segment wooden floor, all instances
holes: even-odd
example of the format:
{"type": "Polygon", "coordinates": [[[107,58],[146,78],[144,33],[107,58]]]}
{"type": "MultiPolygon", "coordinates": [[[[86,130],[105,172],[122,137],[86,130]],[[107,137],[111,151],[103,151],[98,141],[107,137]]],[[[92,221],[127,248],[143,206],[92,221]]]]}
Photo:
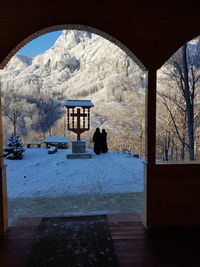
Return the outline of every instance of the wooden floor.
{"type": "MultiPolygon", "coordinates": [[[[193,267],[200,266],[200,228],[173,228],[151,229],[145,229],[140,221],[132,221],[130,217],[125,217],[123,222],[123,216],[116,217],[109,215],[108,220],[110,229],[115,249],[119,260],[120,266],[129,267],[136,266],[140,267],[145,266],[149,267],[164,266],[183,266],[193,267]]],[[[36,224],[35,226],[20,226],[11,227],[6,235],[0,235],[0,267],[24,267],[26,262],[27,255],[29,254],[37,228],[36,224]]]]}

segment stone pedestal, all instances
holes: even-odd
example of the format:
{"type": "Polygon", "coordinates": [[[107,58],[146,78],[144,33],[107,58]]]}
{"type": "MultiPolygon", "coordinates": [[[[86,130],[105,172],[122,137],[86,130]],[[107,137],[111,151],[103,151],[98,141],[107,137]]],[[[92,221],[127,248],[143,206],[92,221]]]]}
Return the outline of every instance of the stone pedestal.
{"type": "Polygon", "coordinates": [[[86,142],[85,140],[81,140],[79,141],[73,140],[72,143],[72,153],[85,153],[86,151],[86,142]]]}
{"type": "Polygon", "coordinates": [[[86,159],[91,158],[91,153],[87,153],[86,148],[86,141],[84,140],[76,141],[78,140],[73,140],[72,143],[72,154],[68,154],[66,155],[68,159],[86,159]]]}
{"type": "Polygon", "coordinates": [[[87,159],[91,158],[91,153],[76,153],[72,154],[67,154],[66,157],[67,155],[67,159],[87,159]]]}

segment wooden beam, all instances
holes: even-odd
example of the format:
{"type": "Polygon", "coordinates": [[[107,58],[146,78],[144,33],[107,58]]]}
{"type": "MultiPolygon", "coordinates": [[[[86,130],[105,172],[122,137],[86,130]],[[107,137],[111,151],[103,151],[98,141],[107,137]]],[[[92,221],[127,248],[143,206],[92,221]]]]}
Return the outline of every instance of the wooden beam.
{"type": "Polygon", "coordinates": [[[146,149],[145,157],[146,161],[144,165],[144,225],[148,227],[148,218],[149,212],[148,203],[149,185],[148,181],[149,177],[149,168],[153,167],[155,165],[156,155],[156,76],[157,72],[156,69],[152,69],[148,70],[148,77],[147,79],[148,83],[146,97],[146,117],[145,115],[146,123],[146,127],[145,131],[146,135],[145,141],[146,141],[145,149],[146,149]]]}
{"type": "Polygon", "coordinates": [[[6,173],[6,166],[4,165],[3,152],[3,139],[2,120],[2,114],[1,109],[2,111],[1,94],[1,81],[0,84],[0,233],[5,233],[8,229],[8,215],[7,192],[6,173]]]}
{"type": "Polygon", "coordinates": [[[157,71],[155,69],[152,69],[148,70],[148,76],[147,80],[148,82],[148,86],[146,96],[146,140],[146,163],[149,165],[153,165],[155,164],[156,152],[156,75],[157,71]]]}
{"type": "Polygon", "coordinates": [[[5,165],[0,167],[0,234],[3,233],[7,232],[8,228],[8,210],[7,195],[7,191],[6,174],[6,170],[5,165]]]}

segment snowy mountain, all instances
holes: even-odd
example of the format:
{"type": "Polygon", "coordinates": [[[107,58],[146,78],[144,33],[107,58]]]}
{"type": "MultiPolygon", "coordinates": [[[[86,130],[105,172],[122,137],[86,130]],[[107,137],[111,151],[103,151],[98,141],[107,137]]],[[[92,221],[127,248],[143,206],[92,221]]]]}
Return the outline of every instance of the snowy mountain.
{"type": "Polygon", "coordinates": [[[109,89],[106,83],[117,77],[118,75],[121,81],[124,77],[128,81],[135,77],[132,81],[133,88],[127,88],[130,89],[134,89],[134,85],[140,84],[140,77],[142,73],[135,63],[120,49],[118,47],[107,40],[97,35],[81,31],[64,30],[61,35],[57,40],[53,47],[48,50],[44,53],[34,57],[28,57],[16,54],[1,73],[3,91],[11,87],[24,92],[34,91],[39,88],[43,91],[49,91],[49,90],[62,92],[65,97],[68,96],[72,97],[77,95],[92,94],[99,90],[106,89],[107,92],[109,89]]]}
{"type": "Polygon", "coordinates": [[[132,114],[137,112],[137,107],[144,104],[145,73],[135,64],[131,58],[118,47],[109,41],[95,34],[82,31],[64,30],[53,46],[44,53],[34,57],[28,57],[17,54],[13,57],[7,65],[4,70],[0,71],[0,75],[2,86],[2,92],[7,92],[12,91],[26,99],[30,109],[30,102],[28,99],[41,95],[46,95],[62,102],[67,99],[91,99],[95,106],[92,110],[92,120],[91,122],[93,127],[101,126],[117,130],[121,130],[121,123],[129,124],[133,129],[137,119],[132,114]]]}

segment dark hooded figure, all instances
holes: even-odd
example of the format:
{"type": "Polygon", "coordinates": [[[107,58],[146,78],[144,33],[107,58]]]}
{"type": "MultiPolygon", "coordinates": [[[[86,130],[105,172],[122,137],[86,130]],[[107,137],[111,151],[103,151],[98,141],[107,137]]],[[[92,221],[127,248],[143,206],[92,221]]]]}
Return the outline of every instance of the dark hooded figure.
{"type": "Polygon", "coordinates": [[[106,153],[108,151],[107,142],[107,131],[106,133],[105,129],[103,129],[101,135],[101,149],[99,150],[103,153],[106,153]]]}
{"type": "Polygon", "coordinates": [[[100,129],[98,128],[96,128],[96,130],[93,135],[94,148],[94,152],[99,155],[100,153],[101,138],[101,136],[100,129]]]}

